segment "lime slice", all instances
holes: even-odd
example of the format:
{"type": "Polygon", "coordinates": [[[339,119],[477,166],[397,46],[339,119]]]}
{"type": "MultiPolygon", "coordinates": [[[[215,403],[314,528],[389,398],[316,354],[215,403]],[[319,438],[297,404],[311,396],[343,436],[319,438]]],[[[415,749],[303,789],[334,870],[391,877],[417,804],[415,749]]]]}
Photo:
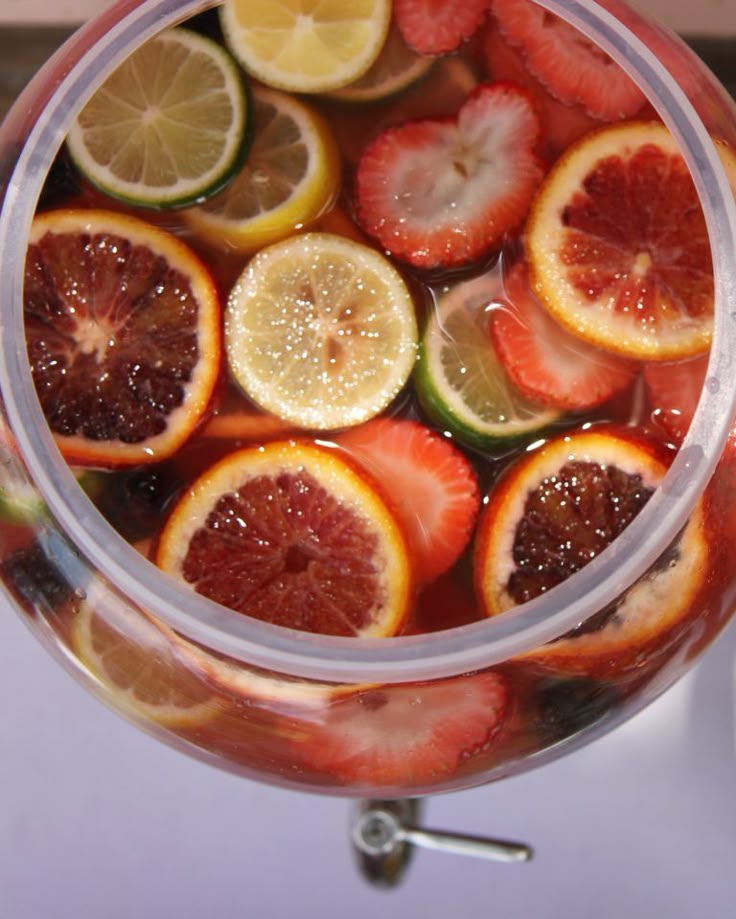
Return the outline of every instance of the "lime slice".
{"type": "Polygon", "coordinates": [[[230,55],[212,40],[179,27],[152,38],[132,54],[101,86],[77,117],[66,141],[75,164],[94,185],[113,197],[140,206],[159,208],[186,206],[221,189],[242,164],[250,142],[250,118],[248,94],[242,74],[230,55]]]}
{"type": "Polygon", "coordinates": [[[292,237],[261,251],[253,258],[232,291],[226,314],[226,347],[231,373],[248,396],[263,409],[304,429],[332,430],[359,424],[380,413],[402,390],[413,368],[417,351],[417,330],[412,297],[401,276],[384,256],[364,245],[331,234],[311,233],[292,237]]]}
{"type": "Polygon", "coordinates": [[[349,84],[364,74],[376,60],[385,41],[390,21],[391,0],[354,0],[350,3],[314,0],[232,0],[226,0],[221,9],[221,21],[226,41],[234,55],[249,72],[268,85],[278,88],[300,92],[327,92],[349,84]]]}
{"type": "Polygon", "coordinates": [[[553,423],[560,416],[558,411],[540,406],[524,398],[509,380],[494,351],[489,331],[489,306],[499,298],[500,284],[494,276],[482,276],[454,286],[438,300],[436,308],[429,320],[422,342],[415,378],[418,396],[425,411],[438,424],[445,427],[462,442],[481,448],[491,448],[513,439],[521,439],[553,423]]]}
{"type": "Polygon", "coordinates": [[[346,86],[329,94],[334,99],[347,102],[370,102],[384,99],[402,91],[410,86],[426,74],[435,62],[435,58],[418,54],[406,44],[399,30],[392,21],[385,43],[377,59],[371,67],[362,77],[346,86]]]}
{"type": "Polygon", "coordinates": [[[259,87],[253,90],[255,138],[246,164],[226,189],[200,206],[186,212],[186,219],[195,233],[213,245],[243,252],[255,251],[294,233],[296,229],[306,227],[330,208],[338,192],[340,181],[340,156],[327,123],[308,106],[284,93],[259,87]]]}

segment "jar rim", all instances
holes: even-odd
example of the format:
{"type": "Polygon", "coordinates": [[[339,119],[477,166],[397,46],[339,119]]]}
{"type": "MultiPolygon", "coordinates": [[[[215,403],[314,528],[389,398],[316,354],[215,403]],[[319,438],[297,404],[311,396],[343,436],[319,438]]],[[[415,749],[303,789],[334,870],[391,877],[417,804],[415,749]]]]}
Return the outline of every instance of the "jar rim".
{"type": "Polygon", "coordinates": [[[736,377],[731,373],[729,355],[736,352],[736,205],[712,139],[681,89],[648,48],[622,23],[592,0],[536,0],[539,5],[567,20],[607,52],[642,87],[679,144],[700,196],[711,243],[715,282],[714,332],[705,386],[688,433],[662,483],[638,516],[609,547],[580,571],[547,593],[492,619],[430,634],[380,639],[339,638],[294,631],[241,616],[189,590],[148,562],[111,527],[80,489],[47,428],[36,394],[24,348],[22,290],[26,240],[42,184],[75,114],[108,75],[140,41],[214,4],[195,0],[147,0],[120,4],[109,11],[106,35],[92,34],[96,19],[77,34],[78,55],[32,127],[11,178],[0,218],[0,262],[8,297],[0,335],[0,386],[8,418],[26,467],[54,517],[89,563],[130,599],[179,633],[220,653],[274,671],[333,682],[406,682],[449,676],[488,667],[560,636],[613,601],[649,569],[684,527],[717,462],[727,438],[736,404],[736,377]],[[85,49],[85,34],[97,39],[85,49]]]}

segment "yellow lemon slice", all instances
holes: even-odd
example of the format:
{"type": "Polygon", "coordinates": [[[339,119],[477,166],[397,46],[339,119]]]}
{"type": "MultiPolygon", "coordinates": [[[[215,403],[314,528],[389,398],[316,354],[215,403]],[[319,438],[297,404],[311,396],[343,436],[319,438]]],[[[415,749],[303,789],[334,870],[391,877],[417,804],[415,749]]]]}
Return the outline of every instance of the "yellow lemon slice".
{"type": "Polygon", "coordinates": [[[412,297],[402,277],[386,258],[374,250],[355,241],[325,233],[308,233],[290,238],[261,251],[251,261],[231,293],[226,313],[226,346],[230,371],[245,393],[261,408],[305,430],[332,430],[356,425],[380,413],[402,390],[416,361],[417,329],[412,297]]]}
{"type": "Polygon", "coordinates": [[[248,71],[270,86],[300,92],[325,92],[345,86],[363,75],[372,65],[381,51],[389,28],[391,4],[389,0],[297,0],[226,0],[221,9],[221,20],[226,41],[234,55],[248,71]]]}
{"type": "Polygon", "coordinates": [[[327,123],[307,105],[283,93],[258,86],[253,92],[255,138],[246,164],[226,189],[200,206],[185,212],[186,219],[195,234],[214,245],[243,252],[253,251],[277,241],[310,224],[330,208],[338,192],[341,174],[339,153],[327,123]]]}

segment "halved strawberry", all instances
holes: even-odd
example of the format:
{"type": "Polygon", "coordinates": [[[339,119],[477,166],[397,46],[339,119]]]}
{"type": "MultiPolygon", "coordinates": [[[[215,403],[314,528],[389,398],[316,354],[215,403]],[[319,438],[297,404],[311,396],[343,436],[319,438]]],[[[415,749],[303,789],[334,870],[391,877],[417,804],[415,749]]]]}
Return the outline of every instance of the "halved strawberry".
{"type": "Polygon", "coordinates": [[[422,54],[445,54],[456,50],[462,42],[472,36],[480,26],[488,10],[488,0],[394,0],[393,9],[396,23],[406,43],[416,51],[422,54]]]}
{"type": "Polygon", "coordinates": [[[491,333],[497,354],[512,381],[524,395],[544,404],[571,411],[585,410],[601,404],[630,385],[637,374],[637,365],[630,361],[602,351],[575,337],[562,328],[543,308],[530,288],[526,263],[518,262],[508,273],[504,281],[505,304],[492,312],[491,333]]]}
{"type": "Polygon", "coordinates": [[[430,582],[450,568],[463,552],[471,536],[479,510],[479,492],[475,474],[468,460],[447,440],[416,421],[387,418],[379,418],[345,432],[337,437],[338,444],[352,455],[380,484],[402,522],[411,553],[415,559],[417,578],[424,583],[430,582]]]}
{"type": "Polygon", "coordinates": [[[529,0],[491,0],[491,7],[503,34],[510,43],[523,50],[528,68],[559,100],[570,104],[581,103],[592,116],[608,121],[613,121],[634,115],[645,103],[645,96],[623,69],[604,52],[568,23],[529,0]]]}
{"type": "Polygon", "coordinates": [[[687,432],[694,415],[705,382],[708,357],[707,353],[690,360],[671,363],[650,363],[645,366],[644,375],[649,401],[652,408],[654,421],[662,426],[668,435],[677,441],[682,440],[687,432]]]}
{"type": "Polygon", "coordinates": [[[484,29],[479,48],[483,69],[490,79],[515,83],[527,90],[535,104],[542,128],[543,153],[554,158],[589,131],[601,124],[600,120],[592,118],[580,104],[573,105],[563,102],[551,95],[547,89],[528,69],[522,51],[508,43],[494,22],[490,22],[488,27],[484,29]]]}
{"type": "Polygon", "coordinates": [[[500,730],[508,707],[508,690],[506,680],[498,673],[484,672],[475,675],[417,684],[391,685],[364,690],[330,706],[324,721],[309,740],[300,742],[300,753],[308,764],[335,776],[347,784],[366,784],[372,786],[423,785],[451,775],[466,758],[486,747],[500,730]]]}
{"type": "Polygon", "coordinates": [[[544,171],[535,150],[539,137],[539,122],[533,104],[524,89],[508,84],[482,84],[468,96],[455,118],[413,121],[383,132],[366,149],[358,165],[356,183],[358,216],[363,228],[394,256],[421,268],[449,267],[472,263],[501,246],[507,234],[520,226],[544,171]]]}

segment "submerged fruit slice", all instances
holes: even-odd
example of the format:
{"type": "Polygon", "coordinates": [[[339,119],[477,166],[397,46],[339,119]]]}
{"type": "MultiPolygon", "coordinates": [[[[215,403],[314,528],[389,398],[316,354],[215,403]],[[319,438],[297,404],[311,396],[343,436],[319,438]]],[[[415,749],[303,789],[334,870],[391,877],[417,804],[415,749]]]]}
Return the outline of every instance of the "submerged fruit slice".
{"type": "Polygon", "coordinates": [[[391,3],[387,0],[351,0],[349,4],[298,0],[225,0],[221,10],[221,21],[227,44],[246,69],[268,85],[298,92],[325,92],[345,86],[364,74],[377,58],[385,40],[391,15],[391,3]]]}
{"type": "Polygon", "coordinates": [[[315,111],[294,97],[261,87],[253,89],[255,137],[247,162],[223,192],[185,213],[186,220],[195,233],[216,247],[251,252],[277,241],[310,224],[330,208],[339,188],[341,170],[339,153],[327,124],[315,111]]]}
{"type": "Polygon", "coordinates": [[[203,264],[181,241],[141,220],[106,211],[53,211],[36,218],[31,231],[25,271],[24,314],[28,354],[38,395],[49,426],[65,458],[80,465],[118,466],[157,462],[178,450],[207,412],[221,368],[221,312],[216,288],[203,264]]]}
{"type": "Polygon", "coordinates": [[[156,555],[156,564],[203,595],[238,612],[285,627],[324,634],[351,636],[391,636],[401,628],[409,608],[410,574],[405,539],[393,515],[371,485],[333,450],[304,443],[282,441],[233,453],[203,474],[177,503],[160,537],[156,555]]]}
{"type": "Polygon", "coordinates": [[[434,580],[454,564],[465,549],[473,530],[479,507],[479,494],[475,473],[467,459],[446,439],[416,421],[380,417],[337,436],[337,443],[370,472],[390,499],[404,525],[409,547],[416,562],[417,578],[426,583],[434,580]]]}
{"type": "Polygon", "coordinates": [[[650,405],[653,411],[653,419],[663,427],[669,436],[681,441],[686,434],[694,415],[706,378],[708,354],[690,360],[673,363],[656,363],[645,365],[644,376],[650,405]]]}
{"type": "Polygon", "coordinates": [[[392,21],[386,40],[378,57],[369,70],[357,80],[344,87],[329,94],[331,98],[345,102],[367,103],[381,100],[391,96],[407,88],[419,79],[432,67],[434,62],[432,58],[418,54],[408,46],[394,22],[392,21]]]}
{"type": "Polygon", "coordinates": [[[177,28],[153,37],[128,57],[95,94],[76,118],[66,141],[73,160],[86,177],[109,195],[137,205],[152,207],[185,206],[218,190],[229,180],[247,154],[250,137],[250,107],[244,83],[236,62],[214,41],[188,30],[177,28]]]}
{"type": "Polygon", "coordinates": [[[504,278],[504,302],[491,316],[491,332],[496,351],[509,377],[522,393],[531,399],[566,411],[580,411],[598,406],[629,386],[635,378],[638,367],[630,361],[604,352],[569,334],[543,310],[530,288],[526,265],[519,261],[504,278]]]}
{"type": "Polygon", "coordinates": [[[705,222],[693,181],[669,131],[657,122],[632,122],[595,131],[570,148],[548,175],[533,206],[527,228],[527,249],[533,285],[545,308],[573,333],[609,351],[644,360],[672,360],[705,351],[711,338],[714,289],[710,249],[705,222]]]}
{"type": "Polygon", "coordinates": [[[363,153],[356,174],[357,213],[362,227],[394,256],[417,267],[428,269],[458,266],[474,262],[501,246],[508,233],[519,227],[544,172],[536,154],[540,126],[532,102],[523,90],[510,84],[482,84],[465,100],[456,117],[412,121],[382,132],[363,153]]]}
{"type": "Polygon", "coordinates": [[[492,0],[491,7],[506,40],[522,50],[529,70],[543,83],[551,94],[568,104],[581,103],[592,116],[611,121],[632,116],[638,112],[646,101],[642,92],[620,66],[596,45],[565,21],[529,0],[492,0]]]}
{"type": "Polygon", "coordinates": [[[169,629],[154,622],[141,612],[115,601],[109,591],[93,583],[85,600],[81,603],[72,623],[71,637],[73,650],[81,662],[111,695],[111,700],[123,713],[172,728],[192,728],[208,721],[218,713],[220,706],[213,688],[196,664],[196,655],[188,653],[186,643],[169,629]]]}
{"type": "Polygon", "coordinates": [[[488,327],[491,306],[502,294],[500,279],[494,275],[484,275],[454,286],[439,296],[436,307],[427,323],[415,376],[417,390],[422,406],[435,423],[447,429],[462,442],[481,448],[492,448],[532,434],[556,421],[560,412],[532,402],[520,394],[510,381],[495,352],[488,327]]]}
{"type": "Polygon", "coordinates": [[[432,783],[453,774],[466,759],[486,748],[502,728],[509,702],[509,691],[505,680],[500,674],[485,672],[473,675],[421,684],[391,685],[365,690],[333,704],[326,712],[313,737],[300,744],[299,751],[308,764],[338,778],[346,784],[399,787],[432,783]]]}
{"type": "MultiPolygon", "coordinates": [[[[655,445],[629,430],[605,427],[580,431],[549,442],[512,467],[491,492],[476,541],[475,574],[477,592],[487,615],[496,615],[543,594],[576,573],[609,546],[640,512],[664,477],[666,465],[655,445]]],[[[573,632],[531,653],[533,657],[566,669],[583,671],[613,668],[631,660],[691,614],[694,599],[707,578],[708,549],[703,531],[702,512],[699,505],[686,529],[652,569],[609,608],[598,612],[573,632]]]]}
{"type": "Polygon", "coordinates": [[[463,42],[474,34],[484,20],[488,7],[488,0],[424,0],[393,0],[394,14],[399,28],[407,44],[418,52],[427,55],[446,54],[456,50],[463,42]]]}
{"type": "Polygon", "coordinates": [[[331,234],[312,233],[296,236],[261,251],[252,259],[231,294],[226,317],[226,341],[229,364],[234,378],[252,400],[267,411],[303,429],[330,430],[361,423],[381,412],[400,393],[413,367],[417,350],[417,329],[412,298],[401,276],[387,259],[369,247],[331,234]]]}

